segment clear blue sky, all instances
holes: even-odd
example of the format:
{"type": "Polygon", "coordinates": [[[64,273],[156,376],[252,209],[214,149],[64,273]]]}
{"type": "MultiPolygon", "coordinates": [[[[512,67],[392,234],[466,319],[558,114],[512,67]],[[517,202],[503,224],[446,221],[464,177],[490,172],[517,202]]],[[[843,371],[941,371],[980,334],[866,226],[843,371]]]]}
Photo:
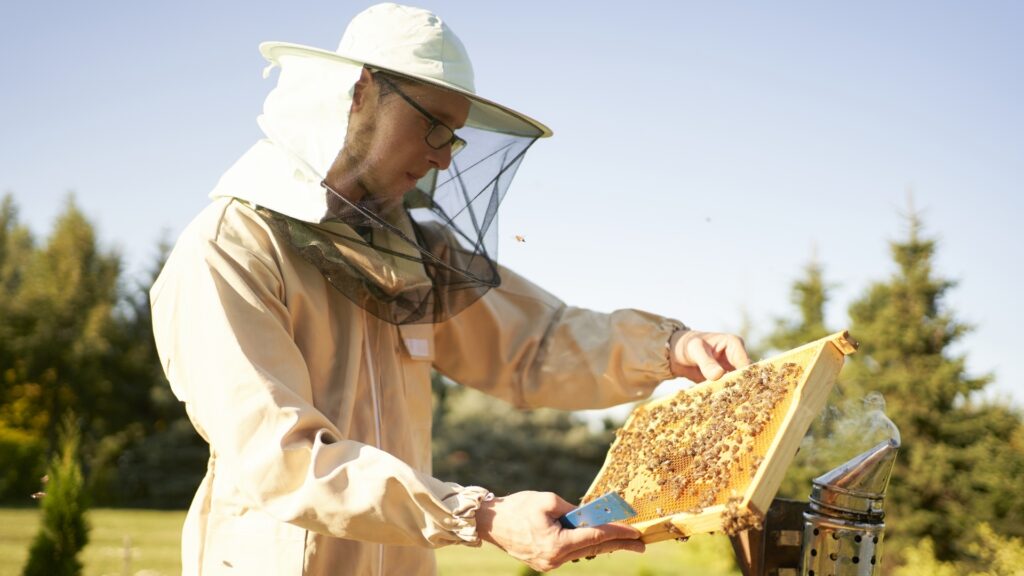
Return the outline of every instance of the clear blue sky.
{"type": "MultiPolygon", "coordinates": [[[[908,189],[924,217],[927,234],[939,240],[937,273],[960,281],[947,300],[959,318],[978,326],[962,345],[972,373],[994,372],[993,394],[1024,406],[1019,330],[1024,316],[1017,291],[1024,278],[1024,193],[1024,4],[1013,2],[908,1],[902,2],[476,2],[448,0],[422,4],[441,14],[463,39],[475,61],[478,91],[545,121],[556,134],[531,150],[502,209],[500,259],[571,303],[603,310],[633,306],[677,317],[701,329],[738,330],[746,314],[762,334],[776,317],[791,314],[789,286],[815,252],[835,288],[827,319],[836,329],[847,326],[846,308],[868,285],[893,273],[887,241],[905,236],[908,189]]],[[[202,206],[220,174],[260,135],[255,119],[274,80],[261,80],[260,40],[284,40],[334,49],[347,21],[371,2],[198,2],[59,2],[40,0],[5,4],[0,22],[0,48],[4,54],[0,95],[0,192],[13,192],[27,224],[44,237],[69,191],[98,226],[106,245],[121,250],[133,272],[149,265],[162,232],[173,238],[202,206]]]]}

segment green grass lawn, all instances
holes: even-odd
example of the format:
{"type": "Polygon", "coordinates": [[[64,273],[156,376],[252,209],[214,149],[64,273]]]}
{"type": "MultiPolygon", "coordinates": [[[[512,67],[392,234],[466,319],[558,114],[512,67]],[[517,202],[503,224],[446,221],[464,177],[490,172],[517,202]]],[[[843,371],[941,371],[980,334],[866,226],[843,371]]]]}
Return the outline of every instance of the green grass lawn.
{"type": "MultiPolygon", "coordinates": [[[[126,573],[141,576],[180,575],[179,552],[179,535],[185,512],[96,509],[89,512],[91,526],[90,541],[82,556],[85,576],[119,576],[126,573]]],[[[677,574],[700,574],[706,576],[734,576],[740,574],[733,566],[731,546],[725,537],[697,537],[682,545],[672,541],[652,545],[644,555],[622,552],[569,564],[551,573],[568,576],[582,574],[593,576],[667,576],[677,574]]],[[[512,559],[493,546],[486,545],[482,548],[450,547],[437,551],[439,571],[442,576],[484,576],[499,575],[517,576],[523,573],[524,565],[512,559]]],[[[27,557],[28,549],[39,525],[39,511],[32,509],[0,509],[0,576],[17,576],[27,557]]]]}
{"type": "MultiPolygon", "coordinates": [[[[184,512],[97,509],[89,511],[89,520],[92,528],[89,537],[89,543],[82,555],[85,576],[122,575],[127,564],[130,574],[143,574],[150,576],[180,574],[179,543],[181,525],[185,516],[184,512]]],[[[0,576],[14,576],[20,573],[40,521],[39,511],[32,509],[0,509],[0,576]]]]}
{"type": "MultiPolygon", "coordinates": [[[[619,552],[576,563],[568,563],[550,573],[560,576],[586,575],[591,576],[669,576],[685,574],[699,574],[703,576],[739,576],[740,572],[734,566],[732,547],[726,537],[696,537],[685,543],[670,541],[652,544],[643,555],[627,552],[619,552]]],[[[509,557],[500,550],[488,544],[480,549],[461,547],[447,547],[437,552],[440,576],[478,576],[499,575],[516,576],[524,574],[525,565],[509,557]]]]}

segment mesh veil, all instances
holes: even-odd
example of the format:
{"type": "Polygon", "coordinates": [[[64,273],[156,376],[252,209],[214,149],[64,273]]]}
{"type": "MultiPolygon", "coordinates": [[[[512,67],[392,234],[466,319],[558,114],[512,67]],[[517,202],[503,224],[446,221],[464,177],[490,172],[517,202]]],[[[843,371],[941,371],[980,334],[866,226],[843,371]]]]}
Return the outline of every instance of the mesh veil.
{"type": "Polygon", "coordinates": [[[497,211],[525,154],[540,134],[520,135],[485,130],[468,125],[456,132],[466,143],[445,170],[432,169],[398,200],[384,203],[370,196],[354,203],[322,183],[330,213],[318,224],[305,222],[263,207],[257,210],[269,222],[277,235],[320,271],[333,287],[374,316],[393,324],[442,323],[467,307],[501,282],[496,262],[498,242],[497,211]]]}

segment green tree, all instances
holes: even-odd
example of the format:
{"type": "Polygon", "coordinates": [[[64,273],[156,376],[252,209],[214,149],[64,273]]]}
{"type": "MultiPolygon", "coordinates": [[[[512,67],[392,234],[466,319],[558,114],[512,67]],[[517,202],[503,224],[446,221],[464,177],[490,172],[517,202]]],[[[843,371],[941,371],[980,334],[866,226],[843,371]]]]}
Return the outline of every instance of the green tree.
{"type": "MultiPolygon", "coordinates": [[[[153,267],[138,280],[123,278],[118,254],[100,248],[95,229],[70,197],[45,242],[37,247],[27,229],[19,224],[14,200],[9,194],[0,201],[0,450],[14,467],[29,470],[27,463],[55,449],[56,425],[65,411],[72,410],[84,419],[82,453],[91,496],[100,504],[178,507],[187,504],[205,469],[209,451],[189,425],[182,405],[171,395],[153,344],[148,292],[169,251],[169,243],[161,242],[153,267]]],[[[19,501],[26,497],[24,473],[12,480],[0,473],[0,500],[19,501]]]]}
{"type": "Polygon", "coordinates": [[[44,474],[45,462],[45,448],[42,441],[30,434],[20,430],[7,428],[0,422],[0,493],[0,502],[8,502],[22,504],[29,502],[28,496],[37,490],[37,480],[44,474]]]}
{"type": "Polygon", "coordinates": [[[0,202],[0,292],[6,296],[12,294],[20,283],[23,273],[26,259],[33,246],[32,238],[28,229],[19,223],[18,212],[13,196],[6,194],[0,202]]]}
{"type": "Polygon", "coordinates": [[[98,503],[121,506],[141,506],[149,508],[179,508],[187,506],[206,471],[210,449],[193,428],[181,403],[173,395],[164,375],[152,338],[152,322],[148,291],[162,268],[170,251],[170,243],[161,240],[152,264],[139,281],[130,282],[123,289],[112,339],[120,353],[110,363],[111,379],[120,401],[132,408],[131,418],[121,418],[124,423],[116,432],[104,436],[97,445],[92,460],[89,491],[98,503]]]}
{"type": "Polygon", "coordinates": [[[771,350],[782,352],[821,338],[832,332],[825,324],[825,306],[829,298],[830,285],[825,281],[823,266],[814,257],[803,270],[803,276],[795,281],[791,289],[790,301],[798,309],[794,318],[777,318],[774,329],[766,338],[764,344],[771,350]]]}
{"type": "Polygon", "coordinates": [[[526,411],[518,410],[506,403],[474,390],[447,384],[444,409],[435,413],[442,416],[434,424],[433,450],[434,454],[434,475],[445,480],[484,486],[498,494],[506,494],[523,490],[541,490],[555,492],[571,502],[581,498],[598,472],[614,436],[615,425],[606,422],[604,430],[591,431],[585,423],[571,413],[549,409],[526,411]]]}
{"type": "Polygon", "coordinates": [[[89,525],[86,518],[87,502],[83,478],[79,462],[80,433],[73,417],[69,413],[63,421],[59,433],[59,453],[54,456],[49,466],[42,505],[43,520],[39,531],[30,549],[28,561],[23,571],[23,576],[73,576],[81,573],[82,565],[77,555],[85,546],[88,540],[89,525]]]}
{"type": "Polygon", "coordinates": [[[954,353],[953,348],[969,331],[971,327],[957,319],[944,300],[956,283],[934,274],[935,241],[923,236],[920,217],[914,212],[909,217],[909,235],[903,240],[890,243],[897,270],[888,280],[871,284],[864,296],[851,305],[852,332],[862,344],[844,372],[844,383],[858,390],[881,392],[889,407],[889,414],[901,431],[903,444],[886,498],[888,550],[907,548],[926,536],[932,539],[937,560],[946,561],[969,557],[971,543],[977,541],[976,526],[986,521],[1000,534],[1019,535],[1024,528],[1021,516],[1024,507],[1019,488],[1019,479],[1024,472],[1024,453],[1007,440],[1020,435],[1021,415],[1008,407],[977,400],[977,393],[990,382],[992,377],[968,375],[963,354],[954,353]]]}
{"type": "Polygon", "coordinates": [[[18,216],[18,211],[11,194],[6,194],[0,202],[0,294],[7,296],[11,295],[17,288],[22,278],[26,259],[33,246],[32,238],[27,228],[20,224],[18,216]]]}
{"type": "Polygon", "coordinates": [[[22,315],[18,313],[16,298],[25,277],[27,265],[34,250],[33,240],[28,229],[19,222],[18,213],[13,196],[6,194],[0,201],[0,457],[4,470],[0,471],[0,501],[23,504],[28,501],[28,496],[37,489],[37,479],[44,474],[46,447],[37,434],[31,431],[33,419],[39,424],[39,415],[30,409],[32,398],[39,395],[40,389],[24,383],[25,365],[17,351],[20,336],[25,328],[22,315]]]}
{"type": "Polygon", "coordinates": [[[123,409],[113,397],[106,362],[119,352],[111,347],[112,317],[118,298],[117,285],[120,268],[119,256],[98,249],[93,228],[70,197],[45,245],[33,251],[24,266],[24,273],[6,311],[17,331],[10,339],[16,372],[14,385],[21,388],[16,411],[9,415],[19,418],[13,425],[45,436],[54,446],[61,415],[70,410],[77,411],[90,426],[96,438],[110,430],[109,419],[123,409]]]}
{"type": "Polygon", "coordinates": [[[24,331],[23,319],[14,303],[21,286],[27,265],[34,248],[29,230],[19,223],[17,208],[11,195],[7,193],[0,203],[0,425],[18,429],[32,416],[23,412],[24,398],[32,396],[33,390],[26,390],[23,384],[24,363],[20,361],[17,351],[19,336],[24,331]],[[21,399],[21,405],[16,404],[21,399]]]}
{"type": "MultiPolygon", "coordinates": [[[[790,317],[775,319],[773,331],[764,339],[762,347],[773,352],[783,352],[824,337],[833,332],[825,323],[825,306],[828,302],[830,285],[825,281],[823,267],[815,257],[803,269],[803,276],[796,280],[791,289],[791,301],[797,312],[790,317]]],[[[823,416],[812,424],[779,489],[779,496],[797,499],[807,499],[811,486],[812,479],[840,463],[832,461],[832,452],[815,449],[815,444],[820,445],[832,435],[830,413],[827,409],[823,416]]],[[[836,406],[844,401],[841,385],[837,384],[829,399],[829,405],[836,406]]]]}
{"type": "Polygon", "coordinates": [[[969,546],[972,558],[955,562],[943,562],[936,559],[934,554],[935,546],[932,538],[924,538],[916,546],[905,549],[906,564],[895,571],[895,576],[916,576],[920,574],[927,574],[931,576],[1021,576],[1024,572],[1024,542],[1020,538],[1004,537],[994,532],[989,525],[983,523],[978,528],[979,539],[969,546]]]}

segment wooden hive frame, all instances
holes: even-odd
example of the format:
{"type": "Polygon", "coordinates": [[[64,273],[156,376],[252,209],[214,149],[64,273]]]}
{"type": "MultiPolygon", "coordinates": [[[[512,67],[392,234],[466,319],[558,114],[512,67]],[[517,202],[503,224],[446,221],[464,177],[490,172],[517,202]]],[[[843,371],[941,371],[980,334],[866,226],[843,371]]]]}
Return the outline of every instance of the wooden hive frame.
{"type": "Polygon", "coordinates": [[[614,490],[637,510],[638,515],[627,521],[640,530],[646,543],[718,531],[732,533],[758,524],[770,505],[810,424],[822,410],[846,357],[858,346],[845,330],[733,372],[716,381],[702,383],[669,396],[636,407],[613,442],[605,462],[583,500],[583,504],[614,490]],[[706,417],[686,428],[675,426],[663,416],[685,410],[692,414],[706,414],[714,406],[736,408],[749,417],[752,413],[744,406],[740,390],[754,390],[761,384],[750,384],[755,377],[766,378],[775,374],[770,415],[757,417],[757,428],[743,428],[746,424],[717,424],[706,417]],[[709,428],[734,427],[736,431],[720,440],[707,440],[709,428]],[[690,445],[714,453],[713,460],[691,448],[676,452],[677,447],[690,445]],[[722,404],[721,398],[733,398],[733,405],[722,404]],[[724,450],[727,459],[717,456],[724,450]],[[701,474],[690,474],[699,467],[701,474]],[[713,476],[717,484],[707,481],[713,476]]]}

